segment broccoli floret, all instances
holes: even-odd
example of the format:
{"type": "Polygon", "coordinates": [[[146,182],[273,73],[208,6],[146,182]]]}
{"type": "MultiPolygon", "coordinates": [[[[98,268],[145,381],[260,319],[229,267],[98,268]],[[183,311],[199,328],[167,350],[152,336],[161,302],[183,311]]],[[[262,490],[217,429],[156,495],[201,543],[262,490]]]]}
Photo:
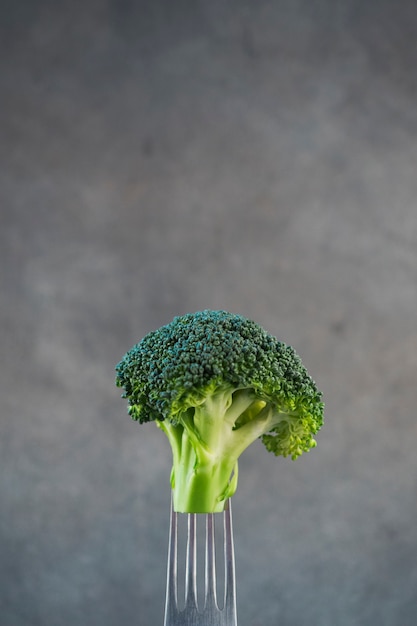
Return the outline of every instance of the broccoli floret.
{"type": "Polygon", "coordinates": [[[128,399],[128,411],[132,418],[142,423],[154,421],[167,436],[173,451],[173,466],[171,476],[174,508],[177,512],[190,513],[220,512],[237,487],[239,455],[256,439],[261,438],[267,449],[275,454],[295,458],[317,445],[314,436],[323,424],[323,405],[320,393],[293,348],[279,341],[254,322],[241,316],[223,311],[204,311],[175,317],[172,322],[148,334],[126,354],[116,368],[116,385],[124,389],[123,397],[128,399]]]}

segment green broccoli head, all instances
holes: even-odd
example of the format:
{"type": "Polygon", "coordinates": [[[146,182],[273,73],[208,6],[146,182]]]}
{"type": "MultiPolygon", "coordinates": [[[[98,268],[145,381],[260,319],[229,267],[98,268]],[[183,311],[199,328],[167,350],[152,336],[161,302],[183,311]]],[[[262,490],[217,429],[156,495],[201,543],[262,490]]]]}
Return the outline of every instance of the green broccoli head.
{"type": "Polygon", "coordinates": [[[184,512],[210,512],[222,510],[225,500],[234,493],[237,483],[237,459],[246,447],[260,437],[268,450],[278,455],[296,458],[316,445],[314,437],[323,423],[323,406],[321,394],[293,348],[277,340],[253,321],[225,311],[206,310],[174,318],[172,322],[148,334],[126,354],[117,367],[116,384],[124,389],[123,397],[128,399],[130,416],[141,423],[154,421],[167,435],[172,447],[174,461],[171,482],[174,493],[174,507],[184,512]]]}

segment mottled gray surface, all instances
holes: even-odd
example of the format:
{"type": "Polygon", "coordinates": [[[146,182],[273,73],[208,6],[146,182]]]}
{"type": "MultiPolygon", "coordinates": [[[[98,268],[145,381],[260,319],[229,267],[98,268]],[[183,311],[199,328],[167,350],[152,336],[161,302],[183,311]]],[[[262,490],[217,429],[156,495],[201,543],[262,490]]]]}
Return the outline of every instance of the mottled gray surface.
{"type": "Polygon", "coordinates": [[[10,626],[157,626],[162,623],[168,523],[170,452],[164,437],[155,427],[132,424],[113,384],[115,362],[145,333],[183,312],[220,307],[250,316],[297,349],[325,395],[327,421],[318,438],[318,448],[295,462],[271,457],[257,443],[242,457],[239,489],[234,501],[238,586],[239,626],[414,626],[417,604],[417,106],[417,10],[414,2],[202,1],[99,1],[51,3],[2,1],[1,6],[0,277],[1,405],[0,625],[10,626]]]}

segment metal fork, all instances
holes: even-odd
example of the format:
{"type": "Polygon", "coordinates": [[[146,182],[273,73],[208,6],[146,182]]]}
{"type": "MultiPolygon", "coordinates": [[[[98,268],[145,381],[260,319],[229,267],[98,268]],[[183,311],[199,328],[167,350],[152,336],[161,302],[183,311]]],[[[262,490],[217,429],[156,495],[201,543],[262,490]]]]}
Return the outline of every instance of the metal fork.
{"type": "Polygon", "coordinates": [[[196,534],[197,514],[187,514],[188,518],[188,527],[185,572],[185,603],[184,608],[179,608],[178,597],[178,514],[171,507],[165,612],[164,626],[237,626],[235,567],[231,506],[229,500],[222,514],[198,514],[200,519],[205,517],[206,526],[205,537],[205,590],[204,605],[202,609],[198,606],[197,593],[196,542],[196,534]],[[219,608],[216,590],[216,569],[214,515],[223,515],[224,533],[224,559],[225,579],[223,608],[219,608]]]}

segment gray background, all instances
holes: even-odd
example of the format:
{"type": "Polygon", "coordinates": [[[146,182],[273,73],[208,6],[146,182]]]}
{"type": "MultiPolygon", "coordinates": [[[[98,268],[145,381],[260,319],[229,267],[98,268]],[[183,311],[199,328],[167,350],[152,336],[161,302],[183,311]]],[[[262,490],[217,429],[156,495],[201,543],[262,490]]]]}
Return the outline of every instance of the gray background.
{"type": "Polygon", "coordinates": [[[0,626],[155,626],[162,624],[168,525],[170,453],[167,441],[153,425],[139,426],[131,422],[114,383],[114,366],[135,341],[175,315],[204,308],[223,308],[249,316],[295,347],[325,395],[327,422],[318,437],[318,448],[295,462],[272,457],[257,443],[242,456],[239,488],[234,500],[239,626],[413,626],[417,607],[417,382],[417,69],[417,10],[414,2],[222,1],[79,1],[51,3],[2,1],[1,6],[0,277],[1,405],[0,626]]]}

